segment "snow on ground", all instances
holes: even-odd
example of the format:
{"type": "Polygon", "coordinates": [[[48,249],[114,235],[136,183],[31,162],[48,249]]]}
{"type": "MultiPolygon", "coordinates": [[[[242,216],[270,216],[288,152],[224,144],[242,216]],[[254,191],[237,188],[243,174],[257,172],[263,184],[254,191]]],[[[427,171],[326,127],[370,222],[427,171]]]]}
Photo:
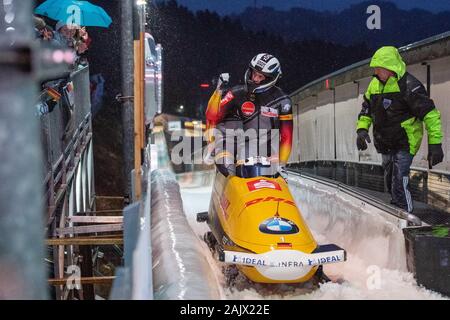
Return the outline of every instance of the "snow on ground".
{"type": "MultiPolygon", "coordinates": [[[[403,247],[403,243],[392,244],[392,241],[401,241],[399,237],[390,237],[388,241],[383,237],[379,237],[370,234],[370,228],[380,228],[385,234],[390,226],[367,225],[371,223],[383,224],[374,218],[363,221],[365,224],[362,232],[366,233],[371,245],[369,246],[358,238],[352,239],[353,234],[342,229],[350,224],[344,224],[335,228],[335,234],[317,232],[312,226],[318,228],[321,224],[314,221],[314,212],[308,212],[306,220],[310,223],[311,230],[318,243],[327,243],[334,242],[344,247],[348,253],[346,262],[337,264],[331,264],[324,267],[325,272],[334,282],[323,284],[316,290],[311,293],[306,293],[301,290],[295,291],[286,295],[262,295],[253,288],[240,291],[223,288],[224,299],[315,299],[404,299],[408,300],[423,299],[446,299],[439,294],[418,286],[412,274],[403,270],[388,268],[389,263],[382,263],[391,252],[383,252],[388,245],[394,254],[400,251],[396,247],[403,247]]],[[[202,244],[203,254],[211,256],[211,253],[205,243],[200,240],[208,228],[206,223],[196,223],[196,213],[208,210],[212,186],[203,187],[182,187],[181,191],[186,215],[189,223],[202,244]]],[[[312,211],[315,207],[301,201],[323,201],[319,195],[309,194],[309,200],[299,196],[300,188],[292,186],[291,189],[299,207],[312,211]]],[[[212,259],[208,258],[219,282],[224,283],[224,277],[222,273],[220,264],[212,259]]],[[[348,217],[359,223],[361,212],[356,209],[350,209],[354,211],[348,217]]],[[[398,261],[405,257],[397,257],[398,261]]]]}

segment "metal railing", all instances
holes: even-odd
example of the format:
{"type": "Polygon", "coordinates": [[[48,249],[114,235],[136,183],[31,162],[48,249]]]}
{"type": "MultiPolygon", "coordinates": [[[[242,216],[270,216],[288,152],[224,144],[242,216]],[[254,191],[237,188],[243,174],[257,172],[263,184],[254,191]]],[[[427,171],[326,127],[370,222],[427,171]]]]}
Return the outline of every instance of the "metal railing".
{"type": "Polygon", "coordinates": [[[409,222],[410,224],[418,226],[422,225],[422,221],[418,217],[403,210],[401,210],[391,205],[387,204],[380,200],[368,194],[351,187],[343,183],[337,182],[330,179],[325,178],[316,176],[295,170],[291,169],[286,169],[290,174],[302,177],[334,188],[339,191],[343,192],[353,197],[371,205],[397,218],[405,220],[409,222]]]}
{"type": "MultiPolygon", "coordinates": [[[[360,68],[365,68],[365,70],[360,73],[358,79],[353,79],[345,78],[345,81],[356,80],[363,77],[362,75],[366,76],[370,76],[372,73],[368,66],[370,62],[371,58],[368,58],[345,67],[338,70],[313,81],[290,93],[290,97],[295,96],[316,88],[320,91],[325,89],[325,81],[335,79],[349,72],[354,71],[360,68]]],[[[403,46],[399,48],[399,53],[404,53],[413,52],[425,46],[430,46],[440,42],[446,41],[448,42],[450,38],[450,31],[444,33],[403,46]]],[[[433,60],[448,53],[450,49],[447,44],[447,47],[443,47],[440,54],[433,54],[433,60]]],[[[414,59],[414,57],[406,57],[406,62],[409,64],[415,63],[420,61],[420,59],[414,59]]],[[[335,85],[339,85],[343,83],[335,83],[335,85]]]]}
{"type": "MultiPolygon", "coordinates": [[[[81,186],[82,192],[76,196],[82,198],[83,204],[81,208],[76,207],[74,211],[90,211],[93,205],[94,195],[92,154],[88,155],[92,140],[91,108],[90,99],[89,66],[84,66],[72,73],[67,81],[73,84],[73,90],[70,94],[71,98],[60,99],[55,106],[53,111],[40,116],[41,130],[41,137],[43,145],[45,165],[45,199],[48,209],[48,217],[47,226],[51,223],[57,214],[56,210],[61,204],[77,172],[82,165],[84,174],[90,178],[81,186]]],[[[74,202],[79,203],[80,199],[74,202]]]]}

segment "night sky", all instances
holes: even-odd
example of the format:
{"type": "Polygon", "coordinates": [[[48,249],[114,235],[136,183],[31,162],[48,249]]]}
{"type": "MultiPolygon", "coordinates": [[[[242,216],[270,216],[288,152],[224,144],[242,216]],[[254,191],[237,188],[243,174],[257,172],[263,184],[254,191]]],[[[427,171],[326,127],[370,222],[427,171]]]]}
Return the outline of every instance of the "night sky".
{"type": "MultiPolygon", "coordinates": [[[[177,0],[178,3],[189,8],[194,11],[206,9],[217,12],[220,14],[224,15],[232,13],[239,13],[247,7],[257,5],[258,7],[265,6],[273,7],[279,10],[287,10],[292,7],[300,7],[323,11],[328,10],[332,11],[341,10],[346,8],[353,4],[364,2],[363,0],[255,0],[177,0]]],[[[394,2],[399,8],[406,9],[419,8],[434,12],[446,11],[450,11],[450,0],[385,0],[387,1],[394,2]]]]}

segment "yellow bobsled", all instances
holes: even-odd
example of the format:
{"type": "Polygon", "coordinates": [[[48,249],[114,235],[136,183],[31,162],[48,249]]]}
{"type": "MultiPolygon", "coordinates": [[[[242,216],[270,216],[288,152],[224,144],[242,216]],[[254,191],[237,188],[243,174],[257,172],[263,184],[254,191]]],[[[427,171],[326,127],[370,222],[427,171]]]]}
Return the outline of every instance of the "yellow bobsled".
{"type": "MultiPolygon", "coordinates": [[[[270,176],[258,176],[254,174],[237,176],[225,176],[217,171],[212,193],[209,211],[197,214],[197,221],[208,223],[218,251],[220,260],[224,262],[237,265],[238,269],[248,278],[254,282],[267,283],[295,283],[308,281],[316,274],[323,264],[342,262],[346,260],[346,254],[343,249],[333,244],[319,246],[315,240],[296,205],[285,181],[280,175],[270,176]]],[[[255,170],[246,170],[246,172],[255,172],[255,170]]]]}

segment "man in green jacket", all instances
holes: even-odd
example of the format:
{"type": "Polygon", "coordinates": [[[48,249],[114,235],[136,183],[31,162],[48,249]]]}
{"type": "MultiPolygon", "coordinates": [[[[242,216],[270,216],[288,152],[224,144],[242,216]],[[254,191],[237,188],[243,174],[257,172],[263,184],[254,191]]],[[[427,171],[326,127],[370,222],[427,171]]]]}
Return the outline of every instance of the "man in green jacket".
{"type": "Polygon", "coordinates": [[[421,82],[406,71],[406,66],[399,53],[395,47],[381,47],[374,55],[369,66],[375,69],[375,74],[367,89],[357,123],[357,144],[358,150],[364,150],[368,148],[366,142],[371,142],[368,132],[369,128],[373,124],[374,145],[378,153],[382,153],[382,162],[387,190],[391,193],[392,199],[391,203],[410,212],[414,209],[409,189],[409,172],[413,157],[418,152],[422,139],[424,122],[428,135],[428,159],[430,168],[443,160],[443,152],[441,144],[442,136],[440,114],[421,82]]]}

